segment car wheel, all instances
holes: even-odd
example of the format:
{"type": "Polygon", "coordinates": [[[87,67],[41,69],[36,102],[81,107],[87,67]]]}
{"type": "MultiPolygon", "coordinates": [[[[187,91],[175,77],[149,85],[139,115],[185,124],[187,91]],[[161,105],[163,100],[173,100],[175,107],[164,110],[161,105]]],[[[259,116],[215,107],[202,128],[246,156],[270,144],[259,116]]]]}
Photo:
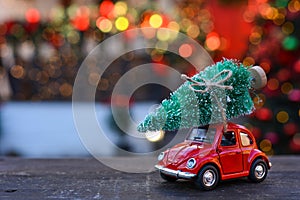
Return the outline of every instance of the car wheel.
{"type": "Polygon", "coordinates": [[[160,173],[161,178],[169,182],[174,182],[178,179],[176,177],[170,176],[165,174],[161,172],[160,173]]]}
{"type": "Polygon", "coordinates": [[[261,159],[256,159],[251,166],[249,174],[249,177],[248,177],[251,181],[256,182],[256,183],[261,182],[266,178],[268,171],[267,165],[265,161],[261,159]]]}
{"type": "Polygon", "coordinates": [[[208,166],[205,166],[199,171],[198,176],[195,182],[195,183],[200,189],[205,190],[211,190],[215,188],[219,181],[219,175],[218,171],[215,167],[211,165],[206,165],[208,166]]]}

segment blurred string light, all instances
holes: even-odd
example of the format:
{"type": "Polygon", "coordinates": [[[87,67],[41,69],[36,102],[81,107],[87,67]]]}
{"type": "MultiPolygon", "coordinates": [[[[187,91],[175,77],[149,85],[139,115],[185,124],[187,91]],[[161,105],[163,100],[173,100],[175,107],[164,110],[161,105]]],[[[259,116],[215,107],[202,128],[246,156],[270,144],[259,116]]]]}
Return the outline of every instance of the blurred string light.
{"type": "Polygon", "coordinates": [[[157,142],[163,139],[164,137],[164,133],[165,135],[164,131],[160,130],[162,131],[150,132],[146,132],[145,135],[147,140],[151,142],[157,142]]]}
{"type": "MultiPolygon", "coordinates": [[[[153,13],[151,10],[144,11],[142,15],[142,19],[140,24],[136,24],[139,20],[134,18],[139,18],[137,8],[128,7],[128,3],[124,1],[120,1],[114,2],[110,0],[103,0],[98,7],[98,17],[94,11],[95,5],[83,6],[79,6],[76,4],[72,4],[67,8],[66,13],[69,18],[71,23],[74,28],[80,31],[85,31],[92,27],[94,23],[98,29],[105,34],[110,33],[116,33],[116,31],[124,31],[131,27],[147,27],[160,28],[162,27],[171,29],[177,31],[182,31],[191,37],[196,39],[211,31],[212,23],[209,11],[205,9],[200,9],[200,5],[194,6],[194,3],[184,6],[182,14],[187,16],[186,18],[182,18],[179,23],[175,21],[170,21],[166,15],[158,12],[153,13]],[[188,18],[193,18],[197,20],[191,20],[188,18]]],[[[213,31],[207,38],[207,47],[211,52],[221,48],[221,43],[225,44],[226,41],[222,38],[218,37],[213,31]]],[[[62,7],[58,7],[57,9],[53,9],[51,13],[50,19],[59,27],[65,17],[64,11],[62,7]]],[[[159,40],[164,41],[171,41],[175,39],[177,35],[174,32],[158,31],[156,35],[159,40]]],[[[65,31],[66,38],[70,43],[75,44],[79,42],[79,36],[74,30],[65,31]]],[[[63,45],[63,41],[59,34],[56,34],[51,37],[52,42],[59,46],[63,45]]],[[[148,38],[153,38],[156,34],[153,32],[145,32],[144,35],[148,38]]],[[[156,45],[159,47],[166,44],[161,42],[156,45]]],[[[185,53],[190,55],[190,52],[185,53]]]]}
{"type": "MultiPolygon", "coordinates": [[[[168,58],[165,54],[168,46],[177,36],[178,32],[182,32],[195,39],[207,49],[213,56],[235,47],[231,46],[230,40],[216,30],[211,10],[205,7],[205,1],[196,1],[192,0],[176,1],[176,8],[171,12],[175,15],[168,15],[169,12],[160,11],[155,1],[136,1],[134,6],[131,1],[120,1],[104,0],[97,4],[80,5],[76,3],[71,3],[65,7],[60,5],[50,10],[49,16],[42,19],[41,12],[35,8],[29,8],[24,15],[24,21],[18,22],[8,22],[0,25],[0,34],[1,56],[2,60],[9,60],[17,53],[18,58],[15,63],[7,67],[12,78],[17,80],[24,89],[15,94],[17,100],[30,99],[38,100],[49,99],[71,99],[72,85],[78,66],[85,54],[84,47],[90,45],[89,41],[100,42],[106,37],[133,28],[153,27],[158,29],[154,31],[142,32],[146,38],[158,38],[156,49],[147,51],[153,62],[165,62],[168,58]],[[25,49],[29,50],[27,43],[34,46],[33,51],[37,52],[37,56],[30,57],[25,53],[19,53],[25,49]],[[31,86],[39,89],[25,88],[29,85],[22,82],[31,81],[31,86]],[[168,32],[165,28],[173,30],[168,32]]],[[[280,108],[277,110],[271,109],[277,98],[284,100],[288,103],[299,104],[300,100],[300,91],[297,77],[300,73],[300,59],[294,57],[299,50],[300,42],[297,30],[300,8],[300,0],[285,1],[281,0],[249,0],[243,15],[243,21],[253,24],[248,37],[249,45],[248,54],[241,58],[244,65],[260,65],[268,75],[268,83],[262,92],[253,97],[257,111],[252,117],[264,123],[275,123],[278,130],[269,130],[265,131],[263,126],[259,127],[248,124],[259,139],[267,139],[261,145],[267,152],[271,153],[277,148],[276,144],[269,145],[268,141],[274,143],[276,135],[283,134],[291,138],[290,148],[295,150],[299,142],[295,134],[299,132],[298,122],[300,115],[300,109],[296,106],[293,110],[280,108]],[[274,62],[280,63],[280,66],[275,66],[274,62]]],[[[92,70],[88,78],[90,85],[95,85],[99,79],[98,91],[109,93],[119,74],[98,79],[98,72],[92,70]]],[[[178,52],[184,59],[193,55],[195,49],[190,44],[184,43],[178,47],[178,52]]],[[[132,53],[122,57],[127,63],[135,59],[136,54],[132,53]]],[[[127,39],[134,38],[136,35],[127,35],[127,39]]],[[[89,66],[97,65],[95,60],[89,66]]]]}
{"type": "MultiPolygon", "coordinates": [[[[265,97],[261,103],[255,104],[256,110],[252,116],[250,126],[258,139],[259,147],[268,154],[271,155],[275,152],[300,152],[300,145],[297,141],[295,134],[299,131],[299,114],[294,113],[299,111],[300,93],[297,76],[299,76],[300,69],[299,60],[296,55],[298,54],[300,43],[298,23],[299,18],[300,4],[300,0],[293,0],[289,1],[277,0],[272,1],[266,0],[249,0],[247,8],[243,16],[246,22],[255,23],[249,35],[249,50],[243,61],[243,64],[250,65],[260,65],[268,75],[268,79],[267,86],[263,89],[262,93],[265,97]],[[286,145],[284,140],[288,141],[286,145]]],[[[260,98],[256,96],[252,99],[256,102],[260,98]]]]}

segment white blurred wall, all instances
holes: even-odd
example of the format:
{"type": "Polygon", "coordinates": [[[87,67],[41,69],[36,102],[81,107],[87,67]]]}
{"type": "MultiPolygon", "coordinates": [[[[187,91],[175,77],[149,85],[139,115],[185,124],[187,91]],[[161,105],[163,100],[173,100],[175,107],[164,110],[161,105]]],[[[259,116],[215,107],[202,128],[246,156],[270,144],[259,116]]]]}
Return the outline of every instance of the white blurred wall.
{"type": "MultiPolygon", "coordinates": [[[[12,152],[18,153],[22,156],[27,157],[69,157],[88,156],[90,155],[81,141],[74,124],[72,109],[72,102],[8,102],[0,105],[0,121],[2,129],[0,135],[0,155],[5,155],[12,152]]],[[[115,143],[120,142],[120,136],[115,128],[113,128],[111,122],[110,105],[96,104],[96,112],[97,120],[101,122],[101,128],[105,134],[109,134],[110,140],[115,143]]],[[[135,121],[142,121],[153,103],[142,103],[132,106],[132,113],[135,121]]],[[[134,151],[151,151],[151,147],[148,142],[144,142],[139,140],[130,139],[130,141],[123,141],[132,146],[134,151]]],[[[116,155],[116,150],[106,143],[101,141],[96,141],[101,149],[101,155],[108,156],[116,155]]]]}

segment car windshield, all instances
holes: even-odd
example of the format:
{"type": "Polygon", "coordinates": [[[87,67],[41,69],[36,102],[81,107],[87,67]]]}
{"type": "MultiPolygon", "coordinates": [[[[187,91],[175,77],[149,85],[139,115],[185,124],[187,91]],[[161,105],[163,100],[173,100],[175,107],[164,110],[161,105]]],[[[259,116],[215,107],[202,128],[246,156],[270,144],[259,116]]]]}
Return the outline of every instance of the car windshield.
{"type": "Polygon", "coordinates": [[[213,128],[203,127],[192,128],[188,135],[187,140],[202,142],[209,143],[211,144],[213,142],[215,135],[216,131],[217,130],[213,128]]]}

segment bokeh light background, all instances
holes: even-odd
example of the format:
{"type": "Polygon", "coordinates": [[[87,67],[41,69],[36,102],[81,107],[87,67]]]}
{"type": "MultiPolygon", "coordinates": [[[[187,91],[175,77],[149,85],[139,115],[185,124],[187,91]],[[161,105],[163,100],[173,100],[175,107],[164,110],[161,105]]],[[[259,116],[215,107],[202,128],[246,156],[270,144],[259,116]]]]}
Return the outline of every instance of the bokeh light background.
{"type": "MultiPolygon", "coordinates": [[[[243,122],[254,134],[261,149],[269,155],[278,154],[300,154],[300,4],[300,0],[182,0],[171,1],[159,0],[154,1],[142,0],[114,1],[109,0],[99,1],[67,0],[45,1],[40,0],[23,1],[19,0],[7,1],[1,0],[0,5],[2,9],[0,16],[0,93],[1,102],[10,101],[71,101],[73,83],[79,67],[83,60],[94,47],[106,38],[120,32],[134,28],[152,27],[157,28],[167,28],[186,34],[200,43],[210,54],[215,61],[220,61],[223,57],[238,59],[246,65],[260,65],[266,72],[268,79],[267,85],[262,91],[253,91],[253,98],[256,103],[256,110],[251,116],[247,116],[243,122]]],[[[136,65],[153,62],[173,67],[181,73],[192,75],[196,73],[195,68],[183,60],[194,53],[192,47],[188,44],[184,44],[179,47],[180,58],[164,50],[176,35],[171,35],[162,30],[156,33],[150,32],[144,32],[145,37],[149,38],[158,37],[157,49],[147,49],[129,53],[118,58],[101,78],[97,88],[96,101],[100,103],[109,103],[112,90],[121,76],[136,65]]],[[[159,102],[168,96],[170,91],[165,88],[155,85],[148,85],[139,90],[131,98],[132,104],[150,100],[159,102]]],[[[92,86],[99,78],[97,71],[89,74],[89,82],[92,86]]],[[[163,76],[168,76],[163,69],[153,67],[153,72],[163,76]]],[[[113,44],[107,51],[115,51],[113,44]]],[[[135,35],[127,35],[128,39],[135,35]]]]}

